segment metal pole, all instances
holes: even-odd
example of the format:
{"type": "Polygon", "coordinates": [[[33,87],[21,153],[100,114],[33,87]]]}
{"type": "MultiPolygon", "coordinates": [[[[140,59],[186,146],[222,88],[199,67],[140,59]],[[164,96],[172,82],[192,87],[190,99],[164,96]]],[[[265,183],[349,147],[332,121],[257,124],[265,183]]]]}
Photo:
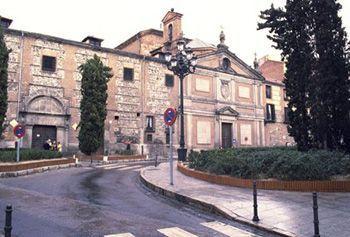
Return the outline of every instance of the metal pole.
{"type": "Polygon", "coordinates": [[[170,143],[169,152],[169,156],[170,178],[170,185],[173,185],[173,152],[172,145],[173,147],[172,131],[172,126],[169,126],[169,138],[170,140],[169,145],[170,143]]]}
{"type": "Polygon", "coordinates": [[[259,220],[258,213],[257,195],[257,188],[256,181],[253,181],[253,199],[254,205],[253,203],[254,211],[254,215],[252,220],[256,222],[260,221],[259,220]]]}
{"type": "Polygon", "coordinates": [[[18,141],[20,140],[16,141],[17,148],[16,146],[17,149],[15,150],[17,150],[16,155],[16,162],[19,162],[20,158],[20,141],[18,141]]]}
{"type": "Polygon", "coordinates": [[[180,78],[180,143],[180,147],[178,150],[178,160],[181,161],[185,161],[186,159],[187,148],[186,150],[185,148],[184,129],[184,107],[183,88],[183,83],[184,77],[181,73],[180,78]]]}
{"type": "Polygon", "coordinates": [[[314,222],[314,237],[320,237],[319,230],[319,226],[318,211],[317,194],[315,191],[313,194],[313,206],[314,222]]]}
{"type": "Polygon", "coordinates": [[[12,225],[12,207],[11,205],[7,205],[5,212],[6,214],[5,219],[5,223],[4,232],[5,236],[3,237],[11,237],[12,225]]]}

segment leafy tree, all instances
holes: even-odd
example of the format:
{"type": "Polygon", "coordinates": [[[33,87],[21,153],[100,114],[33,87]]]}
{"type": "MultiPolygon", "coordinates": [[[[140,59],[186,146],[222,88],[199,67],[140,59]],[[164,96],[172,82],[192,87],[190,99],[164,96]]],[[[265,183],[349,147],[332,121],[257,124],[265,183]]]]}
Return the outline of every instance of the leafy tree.
{"type": "Polygon", "coordinates": [[[90,155],[98,150],[103,145],[104,129],[104,124],[107,113],[106,106],[106,101],[108,96],[107,91],[107,83],[112,76],[111,69],[103,64],[100,58],[96,55],[78,68],[82,76],[82,84],[81,88],[82,98],[80,105],[81,114],[79,128],[80,126],[79,137],[79,148],[85,155],[90,155]]]}
{"type": "Polygon", "coordinates": [[[10,50],[7,49],[4,38],[2,27],[0,25],[0,139],[2,133],[4,129],[3,125],[6,115],[8,104],[7,102],[8,98],[8,94],[7,90],[8,86],[8,63],[10,50]]]}
{"type": "Polygon", "coordinates": [[[349,128],[350,124],[349,115],[350,108],[349,65],[349,61],[347,61],[347,42],[345,29],[342,26],[342,19],[337,15],[342,6],[335,0],[311,0],[311,7],[312,11],[315,57],[314,72],[312,81],[313,87],[310,98],[311,98],[312,132],[317,147],[326,149],[339,149],[345,146],[350,147],[350,133],[349,128]]]}
{"type": "Polygon", "coordinates": [[[258,24],[258,29],[269,29],[269,33],[268,38],[275,43],[274,47],[281,51],[282,58],[286,61],[286,66],[287,70],[285,76],[286,94],[290,99],[288,104],[289,110],[288,114],[290,122],[288,128],[288,132],[295,140],[299,150],[308,150],[311,145],[311,137],[309,133],[310,127],[309,104],[310,78],[312,73],[313,52],[311,42],[312,38],[310,24],[310,5],[308,0],[288,0],[284,9],[280,8],[276,8],[271,4],[271,8],[261,12],[260,18],[264,21],[258,24]]]}

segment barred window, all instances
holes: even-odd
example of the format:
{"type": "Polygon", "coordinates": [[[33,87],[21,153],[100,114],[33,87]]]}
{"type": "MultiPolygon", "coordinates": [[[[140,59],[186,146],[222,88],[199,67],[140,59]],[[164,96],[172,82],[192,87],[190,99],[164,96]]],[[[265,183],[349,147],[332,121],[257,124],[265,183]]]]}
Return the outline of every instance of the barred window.
{"type": "Polygon", "coordinates": [[[134,78],[134,69],[130,68],[128,68],[124,67],[123,74],[123,76],[124,80],[128,81],[132,81],[134,78]]]}
{"type": "Polygon", "coordinates": [[[174,76],[169,74],[166,74],[165,77],[165,85],[168,87],[173,87],[174,85],[174,76]]]}
{"type": "Polygon", "coordinates": [[[44,71],[55,72],[56,70],[56,57],[48,56],[44,55],[42,58],[42,70],[44,71]]]}

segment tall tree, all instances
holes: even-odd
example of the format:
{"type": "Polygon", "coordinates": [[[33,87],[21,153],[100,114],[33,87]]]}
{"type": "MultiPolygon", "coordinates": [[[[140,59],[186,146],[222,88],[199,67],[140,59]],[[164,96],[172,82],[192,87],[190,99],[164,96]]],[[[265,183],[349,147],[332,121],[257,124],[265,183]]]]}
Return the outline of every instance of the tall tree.
{"type": "Polygon", "coordinates": [[[312,12],[315,56],[314,73],[312,82],[314,86],[310,97],[312,100],[311,107],[312,125],[312,132],[316,145],[321,148],[328,149],[340,149],[346,146],[350,147],[350,134],[349,130],[350,124],[349,115],[350,107],[349,66],[347,60],[347,45],[346,32],[342,25],[342,21],[338,14],[342,6],[335,0],[312,0],[311,8],[312,12]]]}
{"type": "Polygon", "coordinates": [[[281,51],[282,58],[286,61],[286,71],[285,76],[286,94],[290,99],[288,104],[289,110],[289,118],[290,122],[288,128],[289,135],[293,136],[299,150],[308,150],[311,146],[310,126],[309,103],[310,79],[312,72],[312,66],[313,56],[311,43],[310,12],[310,5],[308,0],[287,0],[285,9],[279,8],[275,8],[272,4],[271,8],[261,12],[260,18],[264,21],[258,24],[258,29],[269,29],[269,33],[268,38],[275,43],[274,47],[281,51]]]}
{"type": "Polygon", "coordinates": [[[2,133],[4,129],[3,124],[5,120],[8,104],[7,102],[8,98],[8,94],[7,90],[8,86],[8,63],[9,55],[10,51],[7,48],[5,43],[3,31],[1,25],[0,28],[0,139],[2,133]]]}
{"type": "Polygon", "coordinates": [[[82,84],[81,88],[82,98],[80,105],[81,114],[79,128],[80,126],[79,137],[79,148],[84,154],[89,155],[96,152],[103,144],[104,128],[104,123],[107,115],[106,104],[108,95],[107,92],[107,83],[112,76],[110,68],[104,65],[100,58],[96,55],[78,68],[82,76],[82,84]]]}

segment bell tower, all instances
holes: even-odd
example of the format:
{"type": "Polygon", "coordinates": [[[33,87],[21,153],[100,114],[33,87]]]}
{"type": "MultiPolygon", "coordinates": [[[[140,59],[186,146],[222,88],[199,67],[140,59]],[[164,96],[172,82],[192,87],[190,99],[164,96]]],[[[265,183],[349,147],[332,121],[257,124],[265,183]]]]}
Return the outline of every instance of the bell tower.
{"type": "Polygon", "coordinates": [[[179,39],[182,35],[181,22],[182,14],[176,12],[175,13],[173,7],[171,10],[167,12],[167,13],[162,20],[163,26],[163,36],[164,44],[168,44],[169,45],[173,42],[179,39]]]}

